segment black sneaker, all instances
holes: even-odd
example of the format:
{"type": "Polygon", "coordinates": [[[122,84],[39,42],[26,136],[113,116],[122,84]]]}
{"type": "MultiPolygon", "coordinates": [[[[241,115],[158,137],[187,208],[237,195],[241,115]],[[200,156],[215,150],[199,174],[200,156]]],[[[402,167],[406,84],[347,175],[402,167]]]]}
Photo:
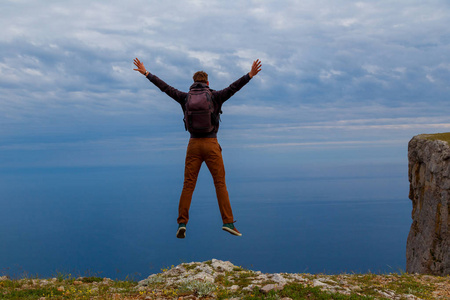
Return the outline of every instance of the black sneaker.
{"type": "Polygon", "coordinates": [[[178,227],[178,229],[176,235],[177,238],[185,238],[186,234],[186,224],[182,223],[180,223],[178,227]]]}

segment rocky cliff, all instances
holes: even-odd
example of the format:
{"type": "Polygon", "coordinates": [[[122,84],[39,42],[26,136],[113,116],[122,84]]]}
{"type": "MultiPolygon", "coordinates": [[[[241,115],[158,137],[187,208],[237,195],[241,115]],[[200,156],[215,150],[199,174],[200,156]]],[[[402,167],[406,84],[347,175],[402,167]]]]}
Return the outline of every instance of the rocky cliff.
{"type": "Polygon", "coordinates": [[[75,278],[70,275],[58,274],[58,278],[41,279],[33,277],[18,279],[11,279],[6,276],[0,276],[0,299],[27,299],[31,300],[64,299],[129,300],[133,299],[164,300],[204,300],[223,299],[238,300],[277,299],[282,300],[305,299],[313,300],[324,299],[365,299],[418,300],[423,299],[446,300],[450,299],[450,276],[445,277],[416,274],[354,274],[338,274],[334,275],[295,273],[263,273],[259,271],[254,271],[237,266],[228,261],[213,259],[208,261],[185,263],[168,268],[162,269],[162,273],[154,274],[139,282],[131,280],[122,281],[98,277],[81,277],[75,278]]]}
{"type": "Polygon", "coordinates": [[[410,191],[409,196],[413,203],[412,216],[413,220],[407,242],[407,250],[406,255],[407,259],[406,270],[410,273],[415,273],[439,275],[450,275],[450,153],[450,147],[448,142],[450,138],[450,133],[447,134],[421,135],[416,136],[409,142],[408,149],[410,191]]]}

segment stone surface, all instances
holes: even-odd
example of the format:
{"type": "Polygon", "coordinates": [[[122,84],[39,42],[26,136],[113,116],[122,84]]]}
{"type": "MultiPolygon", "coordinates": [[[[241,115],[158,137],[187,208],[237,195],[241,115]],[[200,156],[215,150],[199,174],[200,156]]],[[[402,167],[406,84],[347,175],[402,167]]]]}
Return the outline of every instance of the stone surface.
{"type": "Polygon", "coordinates": [[[415,296],[388,289],[390,282],[401,280],[407,282],[413,278],[419,279],[425,284],[432,282],[436,288],[433,292],[433,299],[449,299],[450,280],[441,277],[405,274],[401,276],[397,275],[372,275],[369,283],[364,275],[323,275],[280,273],[269,274],[245,269],[235,266],[231,263],[217,260],[212,261],[185,263],[158,274],[154,274],[139,282],[135,289],[143,294],[152,293],[152,299],[163,299],[165,291],[175,290],[183,286],[189,285],[197,288],[191,289],[192,295],[183,295],[183,300],[188,300],[190,296],[194,295],[198,296],[199,288],[208,288],[210,292],[202,292],[210,299],[215,299],[217,295],[217,288],[221,286],[227,289],[230,297],[238,297],[249,293],[253,293],[254,289],[258,289],[263,293],[277,292],[290,284],[300,284],[306,287],[313,286],[329,294],[337,293],[344,295],[362,296],[365,289],[371,289],[376,286],[374,292],[378,295],[373,299],[390,299],[394,300],[407,299],[413,300],[415,296]],[[361,282],[357,283],[353,278],[360,278],[361,282]],[[363,288],[359,285],[363,283],[363,288]],[[409,277],[403,279],[403,276],[409,277]]]}
{"type": "Polygon", "coordinates": [[[213,283],[215,281],[215,277],[212,275],[202,271],[202,272],[199,273],[190,277],[190,280],[196,280],[205,281],[213,283]]]}
{"type": "MultiPolygon", "coordinates": [[[[350,296],[354,299],[367,298],[397,300],[408,299],[412,300],[425,299],[434,299],[439,300],[450,299],[450,276],[445,277],[414,274],[390,274],[386,275],[364,274],[344,274],[334,275],[318,274],[264,273],[230,265],[230,263],[222,262],[234,270],[228,271],[221,267],[222,263],[217,261],[214,268],[211,261],[184,263],[169,270],[164,268],[162,273],[152,275],[130,289],[109,279],[98,282],[89,282],[80,277],[77,285],[73,279],[62,280],[44,279],[32,279],[26,278],[15,280],[13,285],[3,281],[11,279],[0,276],[0,295],[6,295],[12,291],[34,290],[42,288],[46,284],[47,291],[58,290],[62,293],[70,294],[72,298],[78,295],[83,298],[89,294],[89,299],[159,299],[170,300],[223,299],[225,295],[230,300],[246,299],[259,290],[269,294],[257,296],[261,298],[267,298],[285,300],[290,299],[280,297],[292,295],[296,298],[296,292],[291,293],[293,288],[310,288],[315,285],[317,290],[321,290],[319,297],[334,299],[339,299],[344,295],[350,296]],[[198,274],[215,277],[214,283],[196,278],[198,274]],[[285,286],[274,281],[286,282],[285,286]]],[[[41,299],[49,299],[50,295],[41,299]]],[[[42,295],[50,293],[44,291],[42,295]]]]}
{"type": "Polygon", "coordinates": [[[283,288],[283,286],[276,284],[268,284],[264,286],[260,289],[262,291],[260,292],[267,293],[273,290],[282,290],[283,288]]]}
{"type": "Polygon", "coordinates": [[[227,261],[223,261],[215,259],[212,259],[212,263],[211,264],[213,269],[220,271],[226,271],[231,272],[235,267],[231,262],[227,261]]]}
{"type": "Polygon", "coordinates": [[[324,283],[321,281],[317,279],[316,279],[314,280],[313,281],[313,286],[316,287],[328,287],[328,284],[324,283]]]}
{"type": "Polygon", "coordinates": [[[440,275],[450,275],[450,152],[450,145],[444,141],[430,139],[431,135],[420,135],[414,137],[408,144],[408,173],[410,185],[409,197],[412,201],[412,225],[407,239],[406,264],[406,272],[413,273],[440,275]]]}
{"type": "Polygon", "coordinates": [[[47,280],[41,280],[40,283],[41,286],[45,286],[51,283],[47,280]]]}
{"type": "Polygon", "coordinates": [[[277,273],[273,274],[270,278],[270,280],[271,280],[279,284],[285,285],[287,282],[287,281],[281,274],[277,273]]]}
{"type": "Polygon", "coordinates": [[[237,285],[232,285],[230,288],[231,291],[237,291],[239,288],[239,286],[237,285]]]}
{"type": "Polygon", "coordinates": [[[248,285],[249,286],[243,288],[242,290],[245,291],[252,291],[256,285],[255,284],[252,284],[248,285]]]}

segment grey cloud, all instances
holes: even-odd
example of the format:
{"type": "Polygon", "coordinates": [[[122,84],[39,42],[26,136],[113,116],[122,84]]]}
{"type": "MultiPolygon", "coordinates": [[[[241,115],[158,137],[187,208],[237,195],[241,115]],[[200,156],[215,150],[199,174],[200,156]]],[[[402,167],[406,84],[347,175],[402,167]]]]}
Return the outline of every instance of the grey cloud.
{"type": "MultiPolygon", "coordinates": [[[[193,72],[203,69],[209,73],[212,88],[223,88],[250,70],[252,59],[261,58],[264,70],[224,106],[224,119],[236,125],[266,122],[269,126],[287,122],[294,126],[304,122],[386,118],[386,128],[395,123],[392,119],[420,117],[431,118],[446,115],[449,89],[450,61],[448,57],[450,6],[444,1],[421,2],[417,1],[255,1],[117,1],[3,1],[0,8],[0,68],[0,134],[4,137],[37,135],[56,140],[62,131],[72,136],[98,139],[132,132],[136,136],[147,133],[159,135],[180,130],[180,107],[132,70],[134,57],[141,58],[149,70],[179,89],[187,90],[193,72]]],[[[233,124],[228,124],[223,130],[234,130],[233,124]]],[[[426,124],[445,124],[440,121],[426,124]]]]}

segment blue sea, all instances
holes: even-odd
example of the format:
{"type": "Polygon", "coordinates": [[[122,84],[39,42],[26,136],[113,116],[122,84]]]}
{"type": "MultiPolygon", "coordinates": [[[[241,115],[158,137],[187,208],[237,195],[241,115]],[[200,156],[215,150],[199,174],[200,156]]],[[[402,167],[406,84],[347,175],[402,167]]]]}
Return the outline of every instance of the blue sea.
{"type": "Polygon", "coordinates": [[[405,270],[406,241],[411,223],[411,202],[408,198],[407,166],[403,163],[370,163],[335,164],[331,167],[326,164],[311,164],[300,168],[284,166],[277,169],[266,169],[263,163],[253,169],[234,163],[227,166],[227,183],[237,228],[243,233],[243,237],[235,237],[221,230],[221,221],[211,177],[206,167],[202,168],[192,203],[186,239],[175,238],[178,202],[183,180],[183,165],[178,162],[143,166],[105,167],[59,167],[7,168],[0,170],[0,275],[52,277],[60,273],[84,276],[99,276],[117,279],[131,278],[139,280],[170,266],[186,262],[216,259],[227,260],[242,267],[265,272],[349,273],[356,272],[390,273],[405,270]]]}

